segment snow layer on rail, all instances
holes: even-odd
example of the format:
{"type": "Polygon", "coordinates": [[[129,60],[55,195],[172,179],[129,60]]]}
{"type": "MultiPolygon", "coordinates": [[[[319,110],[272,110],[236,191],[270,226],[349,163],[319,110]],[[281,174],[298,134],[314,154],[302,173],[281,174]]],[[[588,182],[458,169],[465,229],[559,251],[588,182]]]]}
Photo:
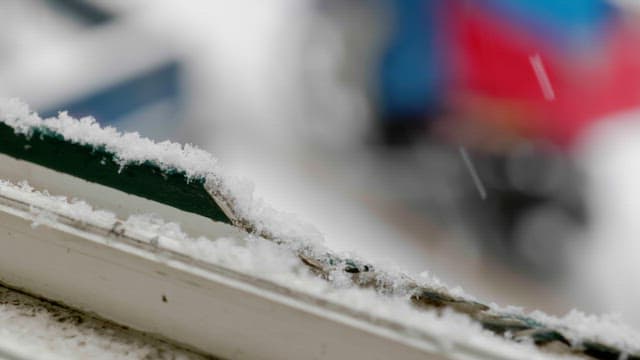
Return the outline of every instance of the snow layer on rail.
{"type": "MultiPolygon", "coordinates": [[[[504,359],[547,359],[556,357],[539,351],[533,344],[512,342],[483,329],[469,317],[453,312],[438,313],[433,311],[422,311],[415,308],[402,296],[383,295],[372,290],[355,287],[337,286],[333,283],[324,281],[309,272],[308,268],[302,264],[290,247],[279,245],[256,236],[248,235],[242,239],[221,238],[217,239],[193,238],[184,233],[177,224],[164,221],[156,215],[142,215],[133,215],[120,223],[124,233],[139,240],[148,242],[158,248],[182,253],[201,260],[263,279],[287,288],[323,299],[361,314],[374,321],[389,321],[399,325],[407,338],[418,338],[424,334],[437,339],[437,348],[445,353],[455,352],[461,346],[481,349],[489,358],[504,359]]],[[[85,202],[52,195],[34,190],[27,183],[15,184],[0,180],[0,196],[30,203],[33,226],[55,226],[60,218],[71,218],[107,230],[113,229],[119,220],[109,212],[93,209],[85,202]]],[[[163,261],[162,253],[158,251],[158,260],[163,261]]],[[[30,331],[27,323],[22,331],[30,331]]]]}
{"type": "Polygon", "coordinates": [[[565,329],[563,333],[573,344],[578,344],[585,339],[596,341],[625,350],[638,349],[638,345],[640,340],[640,335],[632,328],[626,324],[620,316],[613,314],[607,314],[599,316],[584,313],[574,309],[561,318],[550,316],[540,311],[536,311],[528,315],[535,319],[551,326],[565,329]]]}
{"type": "Polygon", "coordinates": [[[19,134],[31,135],[35,129],[47,130],[57,133],[69,142],[104,149],[113,154],[117,163],[121,166],[151,162],[164,171],[182,171],[188,179],[199,179],[215,183],[218,190],[228,201],[235,215],[250,222],[256,232],[267,231],[277,238],[296,242],[297,246],[311,245],[321,247],[322,235],[312,226],[299,221],[294,215],[277,212],[260,199],[253,197],[253,184],[246,180],[236,178],[227,174],[213,155],[191,144],[181,144],[169,141],[156,142],[135,132],[123,133],[111,126],[101,127],[93,117],[74,118],[61,111],[57,117],[43,119],[26,104],[16,98],[6,99],[0,98],[0,121],[12,127],[19,134]]]}
{"type": "Polygon", "coordinates": [[[151,161],[164,170],[176,170],[183,171],[189,178],[204,178],[209,174],[219,172],[217,161],[211,154],[192,145],[188,144],[183,145],[169,141],[157,142],[141,136],[136,132],[122,133],[112,126],[101,127],[93,117],[73,118],[65,112],[60,112],[58,117],[43,119],[36,113],[30,110],[29,106],[17,99],[0,99],[0,121],[14,128],[17,133],[29,135],[36,129],[45,129],[60,134],[66,140],[74,143],[96,147],[102,147],[115,155],[117,161],[123,166],[151,161]]]}

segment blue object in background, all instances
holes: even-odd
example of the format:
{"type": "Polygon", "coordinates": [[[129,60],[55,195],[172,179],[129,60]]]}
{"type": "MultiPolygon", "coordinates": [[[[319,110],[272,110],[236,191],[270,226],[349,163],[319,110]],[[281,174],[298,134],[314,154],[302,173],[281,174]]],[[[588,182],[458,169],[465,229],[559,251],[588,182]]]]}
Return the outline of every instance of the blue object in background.
{"type": "Polygon", "coordinates": [[[515,25],[519,28],[523,28],[530,34],[545,43],[554,46],[557,50],[566,51],[576,51],[584,47],[591,47],[607,29],[608,24],[615,20],[618,9],[606,0],[476,0],[467,3],[477,9],[492,12],[501,20],[515,25]]]}
{"type": "Polygon", "coordinates": [[[442,0],[385,0],[384,3],[392,16],[391,30],[390,37],[381,59],[378,76],[379,99],[382,121],[415,121],[407,119],[422,119],[423,115],[433,112],[441,102],[446,71],[443,71],[442,51],[439,37],[442,32],[443,27],[438,24],[438,18],[442,11],[442,0]]]}
{"type": "Polygon", "coordinates": [[[115,14],[114,14],[91,1],[81,0],[45,0],[48,4],[80,23],[90,26],[102,25],[111,21],[115,18],[115,14]]]}
{"type": "Polygon", "coordinates": [[[74,117],[93,116],[101,125],[115,125],[119,130],[137,131],[145,136],[158,139],[170,137],[173,132],[179,127],[179,116],[182,105],[181,74],[179,62],[173,61],[143,73],[139,74],[80,98],[72,100],[68,103],[54,106],[55,110],[51,110],[42,112],[44,117],[55,116],[61,108],[74,117]]]}

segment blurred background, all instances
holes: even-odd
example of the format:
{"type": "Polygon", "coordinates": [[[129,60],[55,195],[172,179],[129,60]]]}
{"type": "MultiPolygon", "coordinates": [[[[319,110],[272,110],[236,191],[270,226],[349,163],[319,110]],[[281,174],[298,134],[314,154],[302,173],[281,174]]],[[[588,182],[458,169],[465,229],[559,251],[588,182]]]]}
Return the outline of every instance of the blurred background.
{"type": "Polygon", "coordinates": [[[624,320],[640,329],[640,219],[640,94],[640,2],[593,0],[279,0],[193,1],[93,0],[0,0],[0,96],[20,97],[46,117],[65,109],[74,116],[94,115],[100,123],[140,133],[151,138],[193,143],[214,153],[232,173],[253,180],[256,193],[274,206],[313,224],[325,235],[329,246],[416,273],[428,271],[451,285],[459,285],[482,300],[563,314],[574,307],[591,312],[619,312],[624,320]]]}

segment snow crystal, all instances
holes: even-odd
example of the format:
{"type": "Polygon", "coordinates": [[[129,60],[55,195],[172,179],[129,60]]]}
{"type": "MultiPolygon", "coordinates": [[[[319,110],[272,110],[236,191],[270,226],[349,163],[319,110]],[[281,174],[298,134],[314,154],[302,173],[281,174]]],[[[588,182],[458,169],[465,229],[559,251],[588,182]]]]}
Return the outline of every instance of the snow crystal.
{"type": "Polygon", "coordinates": [[[585,340],[598,341],[611,346],[621,349],[636,349],[640,348],[640,334],[629,326],[625,324],[620,316],[615,314],[597,315],[589,315],[574,309],[561,318],[553,317],[539,311],[536,311],[530,314],[531,317],[550,326],[563,329],[563,334],[573,343],[578,345],[585,340]]]}
{"type": "Polygon", "coordinates": [[[53,196],[44,191],[41,193],[34,190],[28,183],[24,181],[16,185],[4,180],[0,180],[0,186],[21,190],[18,194],[26,203],[33,204],[33,201],[44,197],[52,200],[46,210],[44,209],[31,206],[30,210],[34,217],[32,226],[36,227],[41,224],[50,224],[57,221],[58,216],[62,216],[85,223],[112,224],[116,222],[116,217],[113,213],[103,210],[94,210],[90,205],[83,201],[78,199],[73,199],[69,200],[64,196],[53,196]]]}
{"type": "Polygon", "coordinates": [[[217,161],[211,154],[192,145],[188,144],[183,145],[169,141],[157,142],[141,136],[137,132],[127,133],[122,133],[111,127],[101,127],[93,117],[84,117],[80,119],[74,119],[65,112],[59,113],[58,117],[42,119],[24,103],[16,99],[0,99],[0,121],[14,128],[17,133],[31,135],[35,129],[46,129],[61,135],[66,140],[74,143],[96,147],[102,147],[115,155],[116,160],[122,166],[129,164],[138,164],[151,161],[164,170],[181,170],[190,178],[204,178],[209,174],[218,173],[217,161]]]}
{"type": "Polygon", "coordinates": [[[264,239],[249,234],[243,239],[228,238],[210,239],[205,237],[193,238],[184,233],[178,224],[170,222],[166,222],[156,215],[152,214],[137,214],[129,217],[124,223],[124,228],[127,233],[136,233],[144,236],[148,239],[154,239],[157,246],[184,254],[196,259],[223,266],[251,275],[262,277],[266,274],[279,275],[306,271],[294,253],[264,239]]]}
{"type": "Polygon", "coordinates": [[[56,223],[58,219],[56,214],[49,211],[38,208],[30,207],[30,211],[34,216],[31,226],[33,229],[41,225],[46,224],[50,225],[56,223]]]}
{"type": "Polygon", "coordinates": [[[613,314],[595,315],[587,314],[575,309],[572,310],[562,317],[558,317],[550,315],[538,310],[527,312],[522,308],[514,306],[501,307],[492,303],[492,310],[497,313],[504,314],[509,314],[521,317],[532,319],[542,324],[546,327],[560,331],[574,347],[578,348],[586,341],[598,342],[624,351],[635,352],[640,348],[640,334],[636,330],[625,323],[620,315],[613,314]]]}

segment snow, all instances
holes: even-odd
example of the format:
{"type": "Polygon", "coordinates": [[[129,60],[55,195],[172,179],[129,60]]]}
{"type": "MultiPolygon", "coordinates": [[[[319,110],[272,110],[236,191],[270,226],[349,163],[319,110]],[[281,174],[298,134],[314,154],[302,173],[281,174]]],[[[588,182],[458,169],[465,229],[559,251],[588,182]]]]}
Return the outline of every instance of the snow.
{"type": "Polygon", "coordinates": [[[54,305],[46,303],[26,295],[0,287],[0,353],[8,351],[17,354],[18,358],[31,359],[131,359],[155,358],[190,359],[203,358],[197,355],[151,339],[133,331],[54,305]]]}
{"type": "Polygon", "coordinates": [[[320,247],[322,235],[311,226],[296,219],[294,215],[277,212],[262,201],[253,197],[253,186],[250,182],[228,175],[218,164],[217,159],[207,152],[189,143],[184,145],[169,141],[157,142],[141,136],[136,132],[122,133],[112,127],[101,127],[92,116],[75,119],[62,111],[57,117],[43,119],[36,113],[30,110],[29,106],[17,99],[0,99],[0,121],[14,128],[16,132],[30,136],[37,129],[52,131],[60,135],[69,142],[104,149],[113,154],[116,162],[122,167],[133,164],[152,162],[164,171],[179,171],[184,173],[188,179],[201,179],[221,194],[230,206],[233,213],[241,220],[250,224],[256,233],[268,232],[274,237],[285,241],[296,242],[299,246],[312,243],[320,247]]]}
{"type": "Polygon", "coordinates": [[[181,171],[190,179],[204,179],[206,188],[222,197],[240,223],[249,228],[253,232],[287,244],[291,247],[299,250],[303,249],[322,256],[331,252],[323,245],[324,241],[322,234],[312,226],[299,220],[295,215],[276,211],[262,200],[253,196],[253,183],[227,174],[211,154],[192,145],[183,145],[169,141],[155,142],[136,133],[122,133],[111,127],[101,127],[91,116],[75,120],[63,111],[56,117],[43,119],[19,99],[0,99],[0,121],[14,128],[17,133],[32,135],[35,129],[52,131],[60,135],[69,142],[95,147],[100,147],[113,154],[116,161],[122,167],[151,161],[164,171],[181,171]]]}
{"type": "MultiPolygon", "coordinates": [[[[445,350],[455,343],[475,344],[498,355],[510,354],[517,358],[547,358],[530,344],[512,342],[481,329],[479,324],[464,315],[446,311],[442,314],[431,311],[418,310],[411,305],[407,296],[412,289],[411,283],[443,291],[470,300],[474,299],[459,288],[449,289],[429,273],[414,277],[397,268],[375,265],[376,282],[386,284],[384,292],[355,287],[339,265],[329,275],[330,282],[322,280],[310,273],[309,269],[299,261],[298,254],[306,252],[319,259],[332,253],[323,245],[323,236],[312,227],[297,220],[295,216],[278,212],[259,199],[254,199],[252,183],[226,175],[212,155],[192,145],[182,145],[168,141],[156,143],[135,133],[121,133],[112,127],[101,128],[91,117],[75,120],[63,112],[56,118],[42,119],[23,103],[14,99],[0,101],[0,121],[11,126],[19,133],[30,135],[36,128],[54,131],[70,142],[104,148],[113,154],[121,166],[151,161],[166,171],[174,170],[183,171],[188,178],[204,179],[206,185],[227,200],[235,215],[248,223],[254,231],[241,239],[233,238],[209,239],[205,237],[193,238],[183,232],[178,224],[167,222],[152,214],[132,215],[122,222],[125,232],[160,248],[182,253],[195,258],[258,277],[341,305],[372,318],[401,324],[408,335],[417,331],[435,335],[444,342],[442,346],[445,350]],[[269,241],[259,235],[269,234],[269,241]]],[[[37,206],[32,207],[33,226],[47,226],[55,223],[60,215],[106,229],[112,229],[119,221],[114,214],[103,210],[96,210],[84,201],[52,195],[34,190],[26,183],[16,185],[0,180],[0,194],[17,197],[37,206]]],[[[640,349],[640,337],[613,317],[595,317],[573,312],[562,318],[555,318],[536,312],[528,315],[554,328],[560,329],[576,344],[585,339],[596,340],[630,351],[640,349]]],[[[351,259],[360,264],[369,264],[353,254],[333,254],[336,258],[351,259]]],[[[517,310],[492,307],[495,313],[513,313],[517,310]]]]}
{"type": "MultiPolygon", "coordinates": [[[[347,285],[347,281],[326,282],[311,274],[306,266],[301,263],[292,249],[249,234],[243,239],[226,238],[210,239],[205,237],[191,238],[181,230],[178,224],[167,222],[155,215],[147,214],[132,215],[122,223],[125,233],[136,238],[145,240],[157,247],[182,253],[198,259],[273,282],[296,291],[300,291],[346,307],[376,321],[389,321],[401,325],[407,335],[423,332],[439,339],[442,351],[448,351],[460,343],[477,346],[497,356],[521,358],[526,353],[530,359],[551,357],[536,350],[532,344],[511,342],[482,329],[479,324],[463,314],[447,311],[441,314],[434,311],[420,311],[413,307],[400,293],[383,295],[371,289],[363,289],[347,285]]],[[[48,222],[42,222],[42,214],[47,213],[79,219],[85,223],[111,230],[118,221],[114,215],[102,210],[95,210],[84,202],[51,195],[34,190],[25,183],[18,185],[0,180],[0,195],[23,199],[37,205],[31,208],[32,220],[42,226],[47,226],[48,222]]],[[[584,324],[579,322],[577,316],[573,316],[570,322],[539,314],[538,317],[560,327],[571,325],[576,329],[576,340],[583,330],[595,339],[607,340],[603,336],[613,327],[593,327],[593,318],[587,318],[584,324]]],[[[432,275],[425,273],[419,277],[423,282],[442,285],[432,275]]],[[[614,344],[632,348],[639,343],[623,337],[623,342],[614,344]]],[[[51,215],[46,215],[45,219],[52,220],[51,215]]],[[[618,336],[618,331],[611,336],[618,336]]]]}
{"type": "Polygon", "coordinates": [[[57,117],[43,119],[29,108],[26,104],[16,99],[0,99],[0,121],[12,127],[19,133],[31,135],[36,128],[53,131],[63,136],[65,140],[74,143],[96,147],[104,147],[106,151],[113,153],[117,162],[122,166],[130,164],[139,164],[150,160],[165,171],[176,170],[183,171],[188,178],[204,178],[208,175],[218,173],[217,160],[209,153],[189,144],[183,145],[169,141],[157,142],[141,136],[137,132],[127,133],[122,133],[112,127],[101,127],[93,117],[84,117],[80,119],[74,119],[65,112],[61,112],[57,117]]]}
{"type": "MultiPolygon", "coordinates": [[[[477,347],[497,358],[521,358],[525,353],[529,359],[547,359],[551,357],[538,351],[532,344],[511,342],[484,330],[467,316],[453,312],[420,311],[413,307],[405,297],[391,294],[383,295],[374,290],[336,284],[322,280],[310,273],[309,269],[300,262],[295,252],[289,246],[279,245],[248,233],[244,239],[225,238],[209,239],[205,237],[191,238],[181,230],[178,224],[166,222],[154,214],[136,214],[121,222],[125,234],[147,242],[161,249],[176,251],[194,258],[257,277],[300,292],[306,293],[345,307],[375,322],[386,321],[398,324],[406,336],[410,338],[426,333],[438,340],[438,348],[442,351],[452,351],[460,344],[477,347]]],[[[15,184],[0,180],[0,195],[31,203],[30,213],[34,222],[39,226],[52,225],[55,218],[64,217],[76,218],[86,224],[100,227],[106,230],[111,229],[120,221],[107,211],[93,209],[85,202],[52,195],[34,190],[27,183],[15,184]]],[[[11,320],[13,325],[6,328],[22,334],[38,333],[40,327],[49,329],[48,320],[37,317],[15,321],[13,312],[0,310],[0,316],[11,320]]],[[[32,346],[52,348],[65,354],[68,349],[74,349],[76,343],[61,345],[57,343],[60,336],[53,329],[32,346]]],[[[81,334],[82,329],[65,328],[77,342],[87,337],[94,342],[94,350],[98,351],[107,346],[92,338],[92,334],[81,334]]],[[[129,351],[135,359],[148,348],[120,350],[115,347],[118,354],[129,351]]],[[[425,281],[435,281],[432,276],[424,275],[425,281]]],[[[0,330],[5,326],[0,320],[0,330]]]]}
{"type": "Polygon", "coordinates": [[[635,330],[625,323],[619,315],[610,314],[600,315],[590,315],[574,309],[564,316],[560,318],[549,316],[539,311],[531,313],[530,316],[541,322],[553,327],[563,329],[563,334],[574,344],[578,346],[582,340],[587,339],[604,343],[620,349],[637,349],[640,344],[640,335],[635,330]]]}

